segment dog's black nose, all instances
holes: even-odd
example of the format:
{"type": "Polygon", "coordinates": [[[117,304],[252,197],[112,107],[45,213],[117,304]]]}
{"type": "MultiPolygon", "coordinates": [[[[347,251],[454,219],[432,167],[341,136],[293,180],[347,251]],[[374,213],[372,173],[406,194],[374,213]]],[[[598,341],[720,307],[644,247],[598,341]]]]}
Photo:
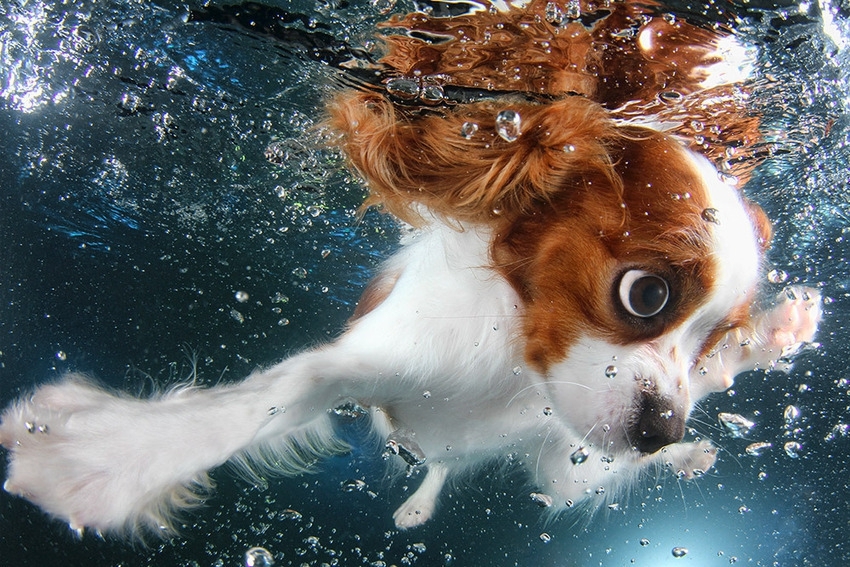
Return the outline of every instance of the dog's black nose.
{"type": "Polygon", "coordinates": [[[642,453],[653,453],[665,446],[681,441],[684,437],[685,427],[685,415],[669,398],[651,394],[643,393],[641,409],[637,422],[630,432],[630,440],[633,446],[637,447],[642,453]]]}

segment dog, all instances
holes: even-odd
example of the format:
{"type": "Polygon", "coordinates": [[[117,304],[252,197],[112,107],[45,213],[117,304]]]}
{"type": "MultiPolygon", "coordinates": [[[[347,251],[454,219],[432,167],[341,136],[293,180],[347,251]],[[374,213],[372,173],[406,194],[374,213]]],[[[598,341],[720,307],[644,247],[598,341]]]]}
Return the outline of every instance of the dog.
{"type": "Polygon", "coordinates": [[[815,335],[822,311],[817,289],[794,286],[767,300],[758,291],[772,230],[764,213],[738,188],[747,175],[743,149],[752,146],[758,121],[741,110],[741,92],[729,87],[739,79],[722,73],[723,50],[735,45],[726,34],[646,12],[648,4],[624,3],[599,8],[534,0],[520,7],[495,1],[490,9],[452,17],[415,13],[388,21],[387,48],[374,80],[343,89],[328,102],[326,128],[371,190],[364,206],[379,206],[412,228],[363,293],[347,327],[334,342],[295,355],[240,382],[205,388],[185,383],[146,399],[111,391],[76,373],[38,388],[3,411],[0,442],[9,454],[5,490],[29,500],[74,529],[120,534],[173,533],[176,515],[202,503],[212,487],[207,471],[226,462],[240,462],[249,473],[300,473],[323,455],[346,450],[334,434],[333,413],[368,414],[388,453],[409,469],[425,471],[420,485],[393,515],[397,528],[415,528],[432,518],[446,480],[513,454],[524,455],[537,500],[555,512],[581,504],[595,506],[632,485],[645,470],[661,467],[684,479],[701,476],[714,464],[718,450],[707,440],[684,441],[689,415],[701,397],[730,388],[737,374],[754,370],[781,370],[815,335]],[[732,160],[720,137],[743,151],[732,160]]]}

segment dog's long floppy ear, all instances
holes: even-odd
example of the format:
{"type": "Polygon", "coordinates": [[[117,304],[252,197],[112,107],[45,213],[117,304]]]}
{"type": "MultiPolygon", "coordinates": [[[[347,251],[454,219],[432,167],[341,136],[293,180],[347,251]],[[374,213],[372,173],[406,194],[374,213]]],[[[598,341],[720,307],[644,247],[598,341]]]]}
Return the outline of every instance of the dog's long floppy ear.
{"type": "Polygon", "coordinates": [[[621,184],[609,158],[608,143],[620,136],[604,109],[583,97],[573,96],[544,104],[509,99],[485,101],[437,109],[405,108],[376,93],[349,91],[338,96],[329,106],[330,126],[340,134],[339,144],[368,183],[372,193],[364,205],[381,205],[389,212],[412,224],[420,223],[418,202],[439,216],[462,221],[485,222],[498,218],[504,219],[528,210],[534,202],[547,199],[564,187],[569,179],[588,174],[603,175],[615,186],[621,184]]]}

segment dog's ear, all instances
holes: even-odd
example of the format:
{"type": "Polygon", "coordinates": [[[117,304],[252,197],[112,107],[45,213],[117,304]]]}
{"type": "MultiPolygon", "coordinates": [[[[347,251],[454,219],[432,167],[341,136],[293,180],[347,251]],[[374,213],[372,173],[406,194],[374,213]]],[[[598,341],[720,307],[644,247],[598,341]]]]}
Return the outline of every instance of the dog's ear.
{"type": "Polygon", "coordinates": [[[371,193],[365,205],[382,205],[387,211],[412,224],[421,221],[419,204],[441,217],[463,221],[481,222],[509,218],[529,211],[534,203],[548,200],[574,180],[591,174],[598,179],[600,173],[616,187],[621,182],[612,165],[607,145],[621,136],[606,111],[597,104],[582,97],[573,96],[542,104],[519,100],[486,101],[438,109],[409,108],[396,104],[379,94],[348,90],[329,104],[329,124],[339,135],[338,143],[368,183],[371,193]],[[501,125],[498,116],[512,110],[514,120],[501,125]]]}

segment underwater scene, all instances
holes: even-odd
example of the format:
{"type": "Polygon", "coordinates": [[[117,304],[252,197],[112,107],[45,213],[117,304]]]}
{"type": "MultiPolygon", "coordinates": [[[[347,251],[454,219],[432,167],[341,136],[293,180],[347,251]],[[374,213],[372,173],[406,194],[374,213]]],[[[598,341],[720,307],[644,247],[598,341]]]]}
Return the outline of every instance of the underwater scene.
{"type": "MultiPolygon", "coordinates": [[[[0,408],[71,372],[80,372],[117,391],[144,397],[188,381],[207,386],[236,382],[297,352],[332,340],[344,330],[366,285],[409,229],[375,208],[360,210],[368,190],[324,129],[326,102],[341,88],[382,88],[399,99],[443,102],[463,95],[417,80],[375,78],[390,30],[381,22],[418,11],[445,22],[468,12],[494,13],[510,2],[479,0],[270,0],[255,2],[105,0],[70,2],[0,0],[0,408]]],[[[716,464],[693,480],[653,467],[621,494],[599,496],[599,505],[551,515],[529,474],[513,462],[537,457],[514,454],[461,477],[443,491],[435,516],[422,526],[400,530],[391,514],[418,486],[423,474],[392,472],[383,438],[376,441],[356,411],[337,411],[334,428],[351,449],[319,461],[301,475],[249,479],[226,464],[210,473],[217,489],[200,506],[181,516],[176,535],[140,541],[70,528],[23,498],[0,490],[0,565],[175,566],[654,566],[676,565],[839,566],[850,564],[850,204],[850,5],[847,0],[670,2],[646,1],[632,28],[612,31],[612,45],[655,19],[726,31],[737,39],[745,81],[734,95],[758,123],[758,141],[725,140],[708,115],[691,118],[679,135],[730,167],[724,176],[767,213],[775,229],[764,267],[763,293],[775,295],[795,284],[819,289],[824,315],[815,341],[796,356],[789,372],[756,370],[739,376],[731,388],[700,400],[687,423],[687,438],[710,439],[717,448],[716,464]]],[[[547,21],[593,27],[614,2],[546,2],[547,21]]],[[[669,90],[652,103],[676,113],[687,98],[669,90]]],[[[520,67],[494,88],[512,90],[527,78],[520,67]]],[[[413,44],[434,39],[397,18],[413,44]]],[[[10,450],[0,447],[0,470],[7,479],[10,450]]],[[[471,97],[495,87],[475,84],[471,97]]]]}

